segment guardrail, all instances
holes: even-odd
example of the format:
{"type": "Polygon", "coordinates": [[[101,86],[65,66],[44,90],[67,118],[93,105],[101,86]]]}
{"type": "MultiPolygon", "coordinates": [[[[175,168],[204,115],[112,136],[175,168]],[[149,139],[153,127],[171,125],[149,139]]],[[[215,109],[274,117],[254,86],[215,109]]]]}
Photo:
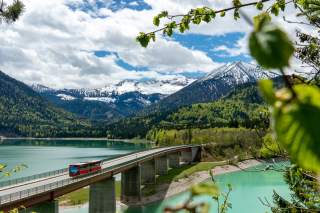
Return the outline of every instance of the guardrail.
{"type": "MultiPolygon", "coordinates": [[[[47,178],[47,177],[59,175],[64,173],[68,172],[68,168],[63,168],[65,169],[62,169],[46,172],[29,176],[23,177],[5,181],[0,182],[0,189],[6,187],[8,187],[14,185],[20,184],[31,181],[43,178],[47,178]]],[[[127,155],[128,154],[124,154],[112,158],[104,159],[103,158],[102,162],[106,162],[111,161],[114,159],[118,159],[119,158],[127,155]]],[[[138,153],[148,151],[155,149],[160,149],[158,148],[154,148],[150,149],[141,151],[137,151],[129,153],[129,155],[138,153]]]]}
{"type": "MultiPolygon", "coordinates": [[[[14,185],[20,184],[31,181],[36,180],[41,178],[45,178],[62,174],[68,172],[68,168],[63,168],[65,169],[62,169],[46,172],[29,176],[23,177],[5,181],[1,181],[0,184],[0,189],[6,187],[8,187],[14,185]]],[[[106,162],[126,155],[120,155],[118,156],[113,158],[103,159],[102,162],[106,162]]],[[[142,151],[138,151],[136,152],[128,153],[131,154],[140,152],[144,152],[142,151]]]]}
{"type": "MultiPolygon", "coordinates": [[[[101,170],[98,173],[94,173],[93,175],[81,177],[79,178],[69,178],[52,183],[40,186],[14,193],[11,193],[7,195],[4,195],[0,197],[0,205],[1,205],[26,198],[35,195],[46,192],[75,183],[98,176],[104,173],[111,172],[112,170],[119,169],[123,166],[128,166],[128,162],[124,162],[101,170]]],[[[140,163],[138,162],[151,157],[151,156],[160,155],[171,151],[180,150],[181,148],[188,147],[192,147],[187,145],[185,146],[173,147],[169,149],[163,150],[156,153],[151,153],[145,156],[139,157],[137,157],[139,153],[133,154],[130,155],[136,155],[136,157],[133,161],[132,159],[129,164],[131,164],[140,163]]],[[[124,157],[119,157],[122,158],[124,157]]],[[[113,159],[116,160],[118,159],[113,159]]]]}
{"type": "Polygon", "coordinates": [[[7,187],[9,186],[18,184],[34,180],[42,178],[51,177],[49,176],[54,176],[68,172],[68,169],[66,167],[65,169],[61,169],[47,172],[42,173],[30,176],[23,177],[6,181],[4,181],[0,182],[0,188],[7,187]]]}

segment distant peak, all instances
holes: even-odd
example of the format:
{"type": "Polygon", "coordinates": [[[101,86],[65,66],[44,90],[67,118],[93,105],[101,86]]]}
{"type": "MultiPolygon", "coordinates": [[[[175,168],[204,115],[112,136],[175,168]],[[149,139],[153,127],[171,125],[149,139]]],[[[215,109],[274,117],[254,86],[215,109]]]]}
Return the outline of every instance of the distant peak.
{"type": "Polygon", "coordinates": [[[258,65],[253,64],[244,62],[242,61],[239,61],[228,64],[226,64],[214,70],[208,74],[208,75],[198,81],[204,81],[212,79],[224,79],[231,84],[232,83],[238,84],[256,81],[262,79],[269,78],[273,78],[278,76],[278,74],[273,72],[264,70],[258,65]]]}
{"type": "Polygon", "coordinates": [[[30,86],[34,91],[38,92],[51,91],[55,90],[51,88],[43,85],[41,84],[33,84],[30,86]]]}

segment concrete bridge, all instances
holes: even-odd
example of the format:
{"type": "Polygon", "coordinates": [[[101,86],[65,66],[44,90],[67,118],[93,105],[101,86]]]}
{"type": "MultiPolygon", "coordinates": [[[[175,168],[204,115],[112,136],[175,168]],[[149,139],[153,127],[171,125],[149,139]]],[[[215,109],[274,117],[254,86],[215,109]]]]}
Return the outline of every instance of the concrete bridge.
{"type": "Polygon", "coordinates": [[[166,174],[170,168],[177,168],[181,165],[200,160],[200,146],[193,146],[184,145],[180,146],[158,148],[126,155],[110,160],[103,161],[102,166],[102,170],[96,173],[78,178],[69,178],[68,169],[64,169],[50,172],[45,174],[37,175],[21,180],[16,180],[3,183],[0,183],[0,211],[5,213],[14,208],[18,208],[22,206],[28,208],[27,212],[36,211],[42,213],[58,213],[58,202],[56,198],[87,186],[90,186],[89,195],[89,213],[116,213],[115,180],[114,175],[121,173],[121,200],[125,202],[129,200],[137,200],[141,199],[141,189],[149,184],[155,183],[157,176],[166,174]]]}

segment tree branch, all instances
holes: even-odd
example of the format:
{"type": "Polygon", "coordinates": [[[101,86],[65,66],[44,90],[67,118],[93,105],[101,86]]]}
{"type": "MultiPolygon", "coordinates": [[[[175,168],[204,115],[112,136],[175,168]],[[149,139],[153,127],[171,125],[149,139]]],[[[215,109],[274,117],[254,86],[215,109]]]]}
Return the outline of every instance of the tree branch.
{"type": "Polygon", "coordinates": [[[291,92],[292,93],[292,97],[294,100],[297,96],[296,92],[295,92],[291,83],[288,77],[283,69],[281,67],[280,71],[287,87],[291,92]]]}
{"type": "MultiPolygon", "coordinates": [[[[235,6],[219,10],[215,11],[216,14],[223,13],[221,12],[226,12],[232,10],[239,9],[241,8],[255,5],[260,2],[264,3],[267,2],[272,1],[270,0],[264,0],[260,1],[257,1],[240,5],[241,6],[235,6]]],[[[163,27],[148,33],[146,33],[146,35],[150,35],[164,30],[169,27],[166,26],[164,27],[163,27]]],[[[179,14],[177,15],[172,15],[167,17],[170,19],[175,19],[173,18],[183,17],[188,15],[190,14],[179,14]]],[[[181,22],[176,25],[179,26],[182,24],[181,22]]],[[[198,17],[204,15],[202,14],[199,15],[195,17],[198,17]]],[[[190,20],[193,21],[194,19],[194,18],[190,20]]]]}

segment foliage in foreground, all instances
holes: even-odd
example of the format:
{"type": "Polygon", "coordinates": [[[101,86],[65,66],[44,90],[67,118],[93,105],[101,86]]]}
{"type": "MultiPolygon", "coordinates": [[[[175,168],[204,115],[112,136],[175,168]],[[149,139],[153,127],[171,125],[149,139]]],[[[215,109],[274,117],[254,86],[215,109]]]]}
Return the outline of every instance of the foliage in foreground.
{"type": "Polygon", "coordinates": [[[21,171],[26,168],[28,168],[28,166],[24,164],[22,164],[18,165],[11,169],[7,169],[7,165],[3,164],[0,163],[0,179],[4,177],[7,177],[13,175],[13,174],[21,171]]]}
{"type": "Polygon", "coordinates": [[[288,168],[284,175],[285,180],[289,187],[293,192],[291,196],[291,200],[289,201],[280,196],[278,193],[274,192],[273,199],[275,206],[268,204],[264,203],[270,206],[274,213],[280,212],[285,213],[302,212],[300,213],[309,212],[319,212],[320,208],[320,187],[319,178],[315,177],[313,174],[302,169],[295,165],[291,166],[293,167],[288,168]]]}
{"type": "MultiPolygon", "coordinates": [[[[244,12],[242,14],[246,21],[253,26],[253,30],[249,37],[249,47],[251,56],[263,67],[267,69],[277,69],[281,73],[286,84],[285,88],[275,91],[271,80],[266,80],[261,82],[260,87],[262,92],[272,109],[272,129],[276,136],[276,138],[287,151],[292,162],[298,165],[297,169],[290,169],[286,175],[286,179],[294,192],[294,197],[292,202],[286,201],[275,193],[274,197],[276,206],[271,209],[275,212],[319,212],[319,185],[316,186],[316,192],[310,185],[310,179],[305,179],[305,175],[312,176],[320,172],[320,135],[319,131],[320,111],[320,90],[316,85],[320,75],[319,65],[320,47],[320,39],[316,36],[309,35],[305,33],[297,32],[299,38],[301,43],[296,43],[296,48],[285,32],[280,27],[273,23],[271,15],[278,16],[281,11],[285,11],[288,4],[292,4],[297,10],[297,16],[302,16],[309,22],[289,22],[291,23],[308,25],[312,27],[319,33],[320,25],[320,0],[264,0],[253,2],[243,4],[240,0],[232,0],[233,7],[216,10],[210,7],[194,8],[185,14],[179,15],[171,15],[165,11],[154,17],[153,22],[155,26],[160,26],[160,22],[165,18],[167,21],[164,26],[152,32],[147,33],[141,32],[136,39],[143,47],[147,47],[151,40],[156,41],[156,32],[161,32],[166,36],[172,36],[175,30],[179,30],[181,34],[190,29],[191,24],[197,25],[203,22],[207,23],[213,21],[219,13],[222,18],[232,10],[235,21],[240,18],[240,9],[244,7],[255,6],[259,10],[265,10],[251,20],[244,12]],[[312,67],[315,73],[313,77],[308,81],[304,81],[302,85],[293,85],[286,74],[285,70],[290,64],[290,60],[294,54],[303,62],[312,67]],[[268,2],[272,5],[264,9],[264,2],[268,2]]],[[[195,211],[186,208],[190,213],[195,211]]],[[[320,181],[315,178],[315,182],[320,181]]]]}
{"type": "Polygon", "coordinates": [[[18,19],[24,11],[25,6],[24,5],[21,0],[14,0],[11,5],[10,3],[9,5],[3,0],[1,0],[0,3],[0,25],[2,22],[11,23],[17,21],[18,19]]]}

